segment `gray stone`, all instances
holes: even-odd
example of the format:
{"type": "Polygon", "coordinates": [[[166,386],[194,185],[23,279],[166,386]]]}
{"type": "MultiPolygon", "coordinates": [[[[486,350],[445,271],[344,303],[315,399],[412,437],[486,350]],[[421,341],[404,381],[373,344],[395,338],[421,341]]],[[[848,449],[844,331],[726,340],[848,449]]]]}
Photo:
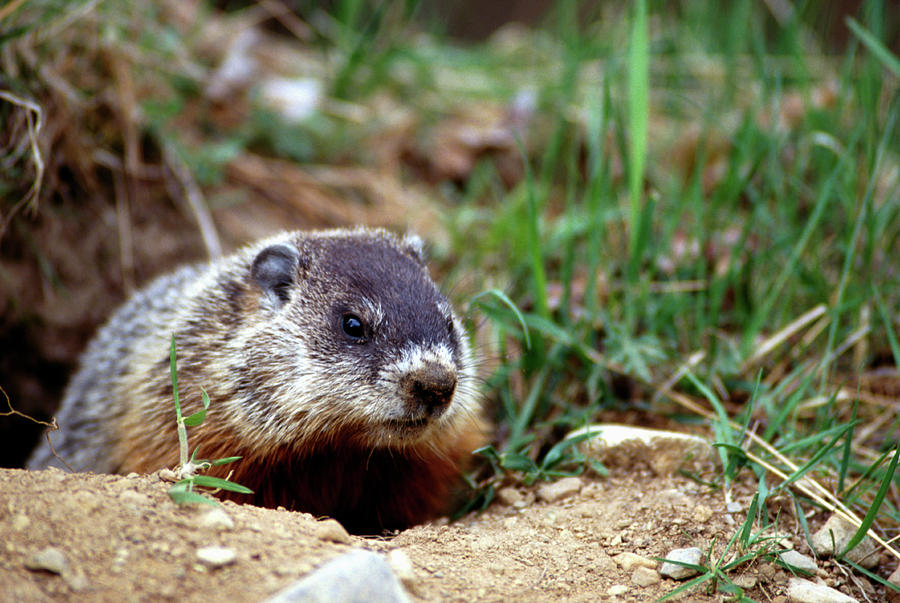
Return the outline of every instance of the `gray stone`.
{"type": "Polygon", "coordinates": [[[266,603],[329,603],[335,601],[347,603],[405,603],[409,600],[400,583],[385,560],[378,554],[364,550],[354,550],[331,560],[300,580],[270,598],[266,603]]]}
{"type": "MultiPolygon", "coordinates": [[[[856,526],[845,520],[838,515],[834,513],[819,530],[812,535],[811,542],[816,554],[822,557],[827,557],[839,554],[844,550],[857,530],[856,526]]],[[[867,536],[855,547],[845,555],[847,559],[856,563],[867,569],[873,569],[878,565],[879,557],[877,543],[867,536]]]]}
{"type": "Polygon", "coordinates": [[[857,599],[846,595],[834,589],[822,584],[818,584],[807,580],[795,577],[790,579],[787,591],[788,600],[794,603],[859,603],[857,599]]]}
{"type": "MultiPolygon", "coordinates": [[[[699,565],[703,558],[703,551],[695,547],[689,547],[691,548],[675,549],[666,554],[666,559],[688,563],[695,565],[699,565]]],[[[696,570],[673,563],[665,561],[658,572],[663,576],[672,578],[678,580],[682,580],[699,574],[696,570]]]]}
{"type": "Polygon", "coordinates": [[[780,554],[780,560],[784,563],[789,566],[790,569],[798,570],[805,573],[814,575],[817,571],[818,567],[815,560],[807,556],[795,551],[790,550],[780,554]]]}

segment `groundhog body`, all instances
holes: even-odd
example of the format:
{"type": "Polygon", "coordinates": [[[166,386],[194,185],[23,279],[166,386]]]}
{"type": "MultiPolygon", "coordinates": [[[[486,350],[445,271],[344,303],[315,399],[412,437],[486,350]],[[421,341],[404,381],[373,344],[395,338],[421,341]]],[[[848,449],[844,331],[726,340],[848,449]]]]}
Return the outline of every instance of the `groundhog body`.
{"type": "MultiPolygon", "coordinates": [[[[77,470],[117,473],[148,472],[178,464],[178,449],[169,361],[170,337],[175,335],[180,398],[185,416],[199,409],[202,387],[212,400],[205,423],[187,430],[191,449],[199,445],[199,458],[242,457],[237,463],[215,469],[220,476],[233,469],[232,480],[254,490],[254,495],[223,494],[234,499],[335,517],[353,532],[372,533],[408,526],[447,511],[463,465],[483,439],[472,356],[461,324],[428,275],[418,238],[399,238],[383,230],[361,229],[284,233],[209,264],[189,266],[153,281],[121,307],[91,341],[67,390],[57,417],[61,430],[50,435],[57,453],[77,470]]],[[[44,441],[28,460],[30,469],[60,464],[44,441]]]]}

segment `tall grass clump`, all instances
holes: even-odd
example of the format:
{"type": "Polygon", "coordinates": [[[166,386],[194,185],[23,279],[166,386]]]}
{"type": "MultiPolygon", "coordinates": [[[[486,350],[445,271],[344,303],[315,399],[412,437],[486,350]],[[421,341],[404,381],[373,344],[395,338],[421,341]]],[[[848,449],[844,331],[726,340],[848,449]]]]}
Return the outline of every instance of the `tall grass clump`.
{"type": "MultiPolygon", "coordinates": [[[[852,37],[839,52],[827,52],[798,14],[772,16],[762,4],[744,2],[724,13],[709,5],[661,6],[637,2],[597,20],[569,18],[590,12],[585,7],[563,2],[555,20],[559,37],[553,58],[533,58],[545,141],[523,152],[524,178],[507,191],[484,185],[479,195],[459,194],[459,209],[449,221],[462,251],[478,258],[493,257],[504,271],[491,273],[483,284],[502,289],[521,312],[520,317],[498,296],[481,296],[474,303],[487,315],[498,365],[487,381],[497,407],[501,438],[485,451],[493,470],[480,484],[486,493],[513,475],[530,481],[594,469],[564,434],[600,418],[638,412],[664,420],[711,425],[724,463],[717,483],[725,489],[747,469],[760,484],[756,505],[762,510],[774,496],[788,495],[802,508],[840,509],[862,520],[862,530],[885,539],[900,519],[890,484],[896,488],[897,408],[879,389],[898,382],[895,336],[900,278],[892,259],[900,252],[900,145],[897,59],[874,31],[886,4],[870,1],[859,19],[846,20],[852,37]],[[541,60],[557,66],[542,70],[541,60]]],[[[489,164],[480,177],[493,178],[489,164]]]]}

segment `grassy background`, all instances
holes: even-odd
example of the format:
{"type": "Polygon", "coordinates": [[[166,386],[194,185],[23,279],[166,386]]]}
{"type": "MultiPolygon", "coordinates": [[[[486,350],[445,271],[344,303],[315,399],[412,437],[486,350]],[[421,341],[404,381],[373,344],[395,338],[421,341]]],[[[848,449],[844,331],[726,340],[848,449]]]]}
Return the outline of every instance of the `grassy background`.
{"type": "MultiPolygon", "coordinates": [[[[887,540],[900,523],[894,453],[899,443],[897,322],[900,305],[900,183],[898,101],[897,21],[890,2],[867,0],[856,14],[831,20],[831,34],[821,34],[822,17],[812,2],[786,14],[773,14],[765,2],[735,1],[722,11],[718,2],[555,3],[536,28],[506,27],[487,40],[462,45],[440,34],[440,16],[414,2],[369,4],[346,0],[326,11],[303,7],[305,29],[292,31],[310,51],[328,103],[305,122],[287,124],[272,111],[253,106],[234,119],[185,131],[184,124],[207,119],[201,83],[182,64],[193,48],[191,36],[158,16],[149,5],[126,9],[110,1],[81,4],[95,19],[86,31],[106,35],[140,58],[130,66],[153,80],[152,90],[138,90],[137,138],[148,162],[167,151],[176,154],[215,205],[226,203],[229,166],[249,152],[302,164],[371,165],[422,191],[442,208],[433,236],[435,260],[479,335],[486,387],[498,427],[485,470],[473,476],[473,506],[488,504],[496,488],[510,479],[529,481],[602,469],[583,459],[565,433],[602,418],[621,416],[653,424],[707,426],[718,441],[724,469],[711,486],[725,488],[750,474],[760,486],[746,526],[770,523],[766,502],[788,495],[802,511],[844,504],[887,540]],[[447,133],[461,124],[486,139],[501,129],[500,141],[465,144],[447,133]],[[397,138],[400,128],[406,151],[385,160],[384,140],[397,138]],[[460,154],[464,167],[453,172],[439,163],[450,153],[460,154]],[[397,127],[397,108],[415,117],[397,127]],[[823,487],[796,488],[802,476],[823,487]]],[[[4,15],[0,50],[15,63],[22,43],[55,57],[64,41],[43,34],[74,14],[70,6],[48,1],[28,2],[4,15]]],[[[8,218],[33,181],[35,167],[23,145],[0,180],[4,216],[8,218]]],[[[23,68],[2,83],[17,98],[39,98],[54,80],[23,68]]],[[[7,102],[0,107],[10,124],[22,107],[7,102]]],[[[199,52],[189,59],[210,70],[215,62],[199,52]]],[[[283,36],[292,22],[280,20],[271,27],[283,36]]],[[[236,3],[231,14],[240,15],[256,5],[236,3]]],[[[128,159],[127,139],[111,146],[128,159]]],[[[746,547],[752,531],[738,530],[746,547]]]]}

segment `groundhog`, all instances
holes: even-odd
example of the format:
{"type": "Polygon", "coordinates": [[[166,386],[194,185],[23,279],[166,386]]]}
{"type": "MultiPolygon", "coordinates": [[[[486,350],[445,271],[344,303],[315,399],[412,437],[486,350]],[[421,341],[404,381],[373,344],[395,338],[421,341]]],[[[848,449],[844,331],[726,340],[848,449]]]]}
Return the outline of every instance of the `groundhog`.
{"type": "MultiPolygon", "coordinates": [[[[199,445],[199,458],[243,457],[234,464],[214,469],[214,476],[233,470],[232,480],[253,489],[254,495],[223,493],[225,497],[334,517],[355,533],[377,533],[416,524],[447,511],[467,460],[484,439],[473,358],[464,328],[428,274],[419,237],[398,237],[382,229],[363,229],[284,233],[254,244],[225,259],[184,268],[153,281],[120,308],[90,342],[67,389],[57,416],[60,431],[51,435],[56,452],[75,470],[113,473],[150,472],[178,464],[178,446],[170,369],[170,341],[175,336],[179,390],[185,416],[201,408],[201,387],[209,394],[211,404],[204,424],[187,430],[191,449],[199,445]]],[[[62,466],[43,441],[29,459],[28,468],[62,466]]]]}

